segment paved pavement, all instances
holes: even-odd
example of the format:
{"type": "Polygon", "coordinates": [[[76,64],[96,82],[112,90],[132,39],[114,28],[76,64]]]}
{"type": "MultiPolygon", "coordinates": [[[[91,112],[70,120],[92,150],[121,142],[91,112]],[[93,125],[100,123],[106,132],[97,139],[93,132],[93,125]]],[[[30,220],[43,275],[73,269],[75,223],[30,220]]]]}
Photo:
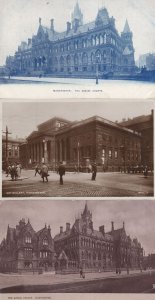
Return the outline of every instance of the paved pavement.
{"type": "Polygon", "coordinates": [[[70,173],[68,171],[64,177],[64,184],[62,187],[59,183],[59,175],[54,172],[49,172],[49,182],[43,182],[39,174],[35,177],[33,170],[22,170],[22,174],[20,178],[16,181],[11,181],[10,175],[8,178],[3,172],[2,196],[7,197],[25,197],[29,196],[34,197],[88,197],[116,196],[118,197],[125,196],[138,196],[136,197],[145,196],[153,196],[153,176],[149,174],[148,178],[144,178],[143,174],[135,174],[113,173],[98,173],[97,176],[96,181],[91,181],[91,174],[87,173],[70,173]]]}
{"type": "Polygon", "coordinates": [[[68,283],[83,282],[83,280],[88,281],[92,281],[101,279],[112,278],[122,278],[126,277],[131,276],[133,277],[138,275],[147,274],[149,275],[154,274],[154,271],[143,271],[141,274],[140,270],[130,270],[129,275],[128,275],[126,271],[121,271],[123,272],[119,275],[114,272],[92,273],[86,273],[85,279],[80,278],[79,274],[69,274],[65,275],[57,274],[49,274],[47,273],[39,275],[37,274],[7,274],[0,274],[0,289],[7,287],[13,286],[28,285],[52,285],[57,284],[68,283]]]}

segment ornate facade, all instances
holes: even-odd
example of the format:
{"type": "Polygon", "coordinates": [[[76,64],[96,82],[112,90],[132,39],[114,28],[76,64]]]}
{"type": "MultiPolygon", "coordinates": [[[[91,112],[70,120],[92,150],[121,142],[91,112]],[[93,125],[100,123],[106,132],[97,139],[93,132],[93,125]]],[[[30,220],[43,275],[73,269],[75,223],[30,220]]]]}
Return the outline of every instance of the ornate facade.
{"type": "MultiPolygon", "coordinates": [[[[36,163],[40,164],[43,162],[47,163],[54,170],[59,163],[61,161],[65,162],[67,170],[72,170],[75,165],[80,166],[85,171],[88,165],[96,160],[98,166],[98,170],[103,171],[118,171],[125,168],[125,169],[129,166],[134,166],[141,163],[141,134],[126,128],[118,124],[97,116],[95,116],[79,122],[72,122],[59,118],[53,118],[44,123],[40,124],[37,131],[32,132],[27,139],[28,144],[24,146],[23,151],[28,151],[28,157],[27,166],[32,167],[36,163]]],[[[21,162],[23,166],[26,163],[21,162]]]]}
{"type": "Polygon", "coordinates": [[[75,220],[75,222],[71,228],[69,223],[66,223],[66,229],[64,232],[62,225],[60,228],[60,233],[54,237],[55,249],[57,256],[57,261],[56,268],[60,271],[70,269],[75,270],[81,268],[89,271],[94,270],[111,270],[117,268],[126,268],[127,266],[130,268],[138,268],[142,265],[143,259],[143,250],[140,244],[137,239],[132,239],[126,234],[124,222],[122,228],[118,229],[114,229],[114,224],[112,221],[112,227],[110,232],[106,233],[105,230],[104,225],[100,226],[99,230],[95,230],[93,225],[92,214],[89,210],[87,204],[86,204],[83,212],[79,218],[75,220]]]}
{"type": "Polygon", "coordinates": [[[13,58],[9,56],[6,60],[6,65],[11,72],[15,74],[21,74],[30,76],[50,74],[50,76],[63,77],[93,77],[98,76],[103,77],[115,75],[130,74],[135,72],[134,49],[132,39],[132,34],[127,20],[120,36],[115,26],[115,19],[110,17],[106,8],[99,9],[95,20],[87,24],[83,24],[83,15],[78,3],[77,3],[72,14],[71,22],[67,22],[66,29],[62,32],[56,32],[54,24],[54,19],[51,19],[51,25],[49,28],[42,25],[41,17],[39,20],[39,27],[36,35],[28,39],[28,42],[22,42],[15,54],[13,58]]]}
{"type": "Polygon", "coordinates": [[[53,270],[55,265],[55,261],[54,242],[51,236],[51,231],[50,227],[45,226],[44,228],[37,232],[33,228],[28,219],[27,224],[23,218],[15,228],[11,228],[8,224],[7,234],[5,239],[1,242],[0,247],[0,272],[17,272],[21,273],[30,271],[33,272],[41,270],[53,270]]]}
{"type": "Polygon", "coordinates": [[[60,228],[60,233],[58,234],[52,239],[50,226],[46,226],[38,232],[34,231],[29,221],[26,223],[24,219],[20,220],[19,224],[14,228],[12,228],[8,225],[6,238],[0,243],[0,272],[16,272],[20,273],[27,272],[53,271],[60,272],[78,272],[80,268],[82,268],[87,271],[94,271],[98,270],[102,271],[107,270],[113,270],[116,268],[140,268],[143,263],[143,248],[136,238],[132,239],[126,233],[124,222],[122,228],[116,229],[115,230],[113,221],[112,224],[111,231],[106,233],[103,225],[99,226],[99,230],[95,230],[93,224],[92,215],[86,202],[83,212],[80,217],[75,220],[74,225],[70,227],[70,223],[66,223],[66,229],[64,232],[62,225],[60,228]]]}

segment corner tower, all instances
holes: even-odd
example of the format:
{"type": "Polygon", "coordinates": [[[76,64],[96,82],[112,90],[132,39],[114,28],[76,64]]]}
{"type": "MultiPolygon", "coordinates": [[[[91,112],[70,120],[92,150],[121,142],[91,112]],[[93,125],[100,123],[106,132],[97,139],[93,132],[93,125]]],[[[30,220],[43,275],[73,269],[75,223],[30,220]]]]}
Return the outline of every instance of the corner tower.
{"type": "Polygon", "coordinates": [[[123,45],[123,55],[122,62],[123,70],[124,72],[128,72],[133,73],[135,70],[134,50],[133,45],[133,39],[132,41],[133,35],[131,31],[127,20],[126,20],[123,32],[121,33],[121,37],[123,45]]]}

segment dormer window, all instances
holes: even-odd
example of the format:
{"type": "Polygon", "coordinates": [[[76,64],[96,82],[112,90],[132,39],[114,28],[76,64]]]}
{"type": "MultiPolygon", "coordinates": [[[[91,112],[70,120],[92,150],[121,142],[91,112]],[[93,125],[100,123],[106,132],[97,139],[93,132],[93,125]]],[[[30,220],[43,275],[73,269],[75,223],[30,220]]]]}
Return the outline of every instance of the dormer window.
{"type": "Polygon", "coordinates": [[[46,238],[43,239],[43,244],[44,246],[48,246],[48,239],[46,238]]]}
{"type": "Polygon", "coordinates": [[[30,244],[31,244],[32,240],[30,234],[28,237],[28,234],[25,238],[25,243],[30,244]]]}

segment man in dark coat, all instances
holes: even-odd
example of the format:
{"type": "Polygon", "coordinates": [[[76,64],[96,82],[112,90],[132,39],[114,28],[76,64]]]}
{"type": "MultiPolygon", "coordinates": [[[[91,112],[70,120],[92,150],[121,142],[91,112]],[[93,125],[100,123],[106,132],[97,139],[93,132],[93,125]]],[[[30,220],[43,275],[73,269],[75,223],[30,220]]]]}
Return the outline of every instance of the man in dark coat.
{"type": "Polygon", "coordinates": [[[60,176],[60,185],[63,185],[63,175],[65,175],[65,167],[61,161],[58,169],[58,173],[60,176]]]}
{"type": "Polygon", "coordinates": [[[97,168],[97,167],[95,162],[93,165],[92,163],[92,180],[96,180],[97,168]]]}
{"type": "Polygon", "coordinates": [[[48,175],[49,177],[48,170],[48,166],[44,163],[42,166],[40,176],[41,174],[41,176],[43,180],[44,183],[44,177],[48,183],[48,175]]]}

